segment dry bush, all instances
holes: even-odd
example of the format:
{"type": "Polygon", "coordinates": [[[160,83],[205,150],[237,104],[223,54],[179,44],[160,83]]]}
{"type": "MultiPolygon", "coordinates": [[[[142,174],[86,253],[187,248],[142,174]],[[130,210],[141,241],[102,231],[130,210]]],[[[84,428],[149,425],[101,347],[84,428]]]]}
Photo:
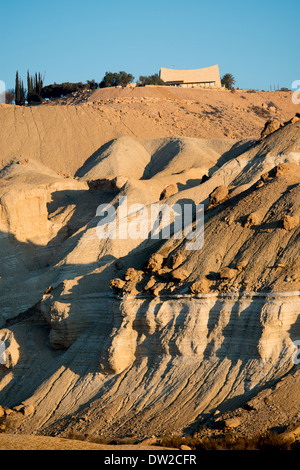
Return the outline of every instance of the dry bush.
{"type": "Polygon", "coordinates": [[[267,118],[271,115],[270,114],[269,110],[266,109],[259,106],[254,106],[253,104],[252,109],[252,111],[258,116],[263,118],[267,118]]]}
{"type": "Polygon", "coordinates": [[[110,443],[109,439],[106,438],[101,436],[94,435],[90,435],[87,440],[91,443],[107,445],[110,443]]]}
{"type": "Polygon", "coordinates": [[[130,438],[130,437],[118,438],[107,438],[102,436],[96,435],[91,435],[86,433],[82,433],[74,431],[73,431],[68,434],[67,439],[82,441],[86,441],[86,442],[99,444],[110,445],[117,445],[134,444],[136,443],[136,439],[130,438]]]}
{"type": "Polygon", "coordinates": [[[78,432],[72,431],[68,434],[67,439],[73,440],[84,441],[86,441],[88,437],[88,435],[87,434],[83,434],[78,432]]]}
{"type": "Polygon", "coordinates": [[[193,450],[270,450],[274,449],[281,450],[288,450],[295,449],[300,447],[299,443],[284,442],[279,434],[270,432],[265,435],[256,437],[235,437],[231,434],[227,434],[221,437],[201,438],[174,436],[170,436],[164,437],[159,440],[159,445],[169,447],[180,448],[181,445],[188,445],[193,450]]]}

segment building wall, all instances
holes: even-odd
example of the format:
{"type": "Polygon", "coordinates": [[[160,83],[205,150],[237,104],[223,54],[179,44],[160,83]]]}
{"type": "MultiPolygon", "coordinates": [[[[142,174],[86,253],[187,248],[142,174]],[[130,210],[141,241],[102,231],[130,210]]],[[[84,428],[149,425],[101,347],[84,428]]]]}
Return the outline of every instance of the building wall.
{"type": "Polygon", "coordinates": [[[221,83],[218,65],[215,65],[210,67],[200,69],[188,70],[179,70],[163,68],[160,69],[160,78],[168,84],[176,84],[177,81],[179,86],[185,86],[189,85],[190,87],[202,85],[203,86],[212,86],[220,88],[221,87],[221,83]]]}

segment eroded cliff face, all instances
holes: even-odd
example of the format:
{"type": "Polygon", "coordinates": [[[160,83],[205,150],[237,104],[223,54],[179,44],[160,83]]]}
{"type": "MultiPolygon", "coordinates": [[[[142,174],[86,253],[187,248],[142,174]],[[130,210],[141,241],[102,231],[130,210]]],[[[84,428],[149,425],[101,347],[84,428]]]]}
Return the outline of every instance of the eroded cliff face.
{"type": "Polygon", "coordinates": [[[150,362],[161,356],[180,356],[200,362],[204,360],[212,361],[217,358],[229,358],[233,361],[254,359],[275,368],[282,358],[290,359],[295,346],[292,342],[298,339],[300,332],[297,320],[299,313],[299,293],[295,292],[286,294],[268,294],[250,293],[242,294],[185,296],[168,298],[162,297],[151,299],[127,298],[120,302],[119,309],[115,308],[112,331],[101,359],[101,365],[106,373],[121,373],[136,361],[146,357],[150,362]]]}
{"type": "Polygon", "coordinates": [[[298,319],[300,302],[299,292],[280,295],[260,295],[256,294],[220,296],[203,296],[195,297],[143,299],[131,298],[124,299],[114,311],[114,320],[110,337],[104,344],[101,356],[101,366],[106,376],[107,387],[102,387],[100,396],[91,407],[77,416],[87,420],[78,424],[75,419],[68,424],[67,429],[76,428],[94,433],[101,432],[106,433],[113,432],[120,435],[135,431],[143,432],[147,435],[187,430],[191,426],[195,429],[203,417],[216,410],[232,409],[244,403],[263,387],[279,379],[294,366],[293,358],[297,347],[294,343],[300,336],[300,327],[298,319]],[[111,374],[115,374],[115,380],[110,379],[111,374]]]}
{"type": "MultiPolygon", "coordinates": [[[[17,398],[25,407],[31,406],[36,411],[22,424],[24,431],[33,426],[46,432],[58,432],[65,436],[72,431],[119,436],[134,432],[140,435],[162,434],[197,428],[202,419],[217,409],[223,411],[240,406],[266,386],[276,382],[294,367],[294,359],[300,334],[299,313],[300,299],[299,292],[278,294],[230,294],[145,298],[130,297],[119,300],[112,297],[98,298],[98,312],[86,316],[84,327],[67,349],[54,351],[45,347],[49,330],[41,323],[28,318],[27,325],[15,324],[10,327],[22,354],[2,385],[2,399],[9,407],[14,405],[17,398]],[[30,362],[34,368],[29,376],[24,375],[24,370],[30,362]],[[32,343],[32,338],[40,338],[38,344],[32,343]],[[30,326],[30,337],[23,336],[30,326]],[[19,379],[24,376],[21,388],[19,379]]],[[[53,336],[58,331],[60,346],[65,338],[61,330],[53,327],[53,336]]]]}
{"type": "MultiPolygon", "coordinates": [[[[279,130],[284,135],[270,135],[264,142],[236,144],[232,153],[217,154],[215,149],[209,156],[214,159],[207,165],[209,177],[200,180],[204,152],[199,152],[199,168],[187,168],[186,172],[176,173],[185,145],[167,144],[177,153],[167,158],[166,142],[149,142],[144,145],[155,153],[145,162],[147,179],[136,179],[124,174],[121,184],[111,172],[119,145],[113,145],[112,154],[106,151],[104,164],[100,153],[88,164],[88,176],[83,172],[79,179],[65,178],[36,166],[14,164],[2,173],[0,216],[2,257],[1,288],[1,337],[8,350],[9,364],[0,368],[0,402],[9,407],[21,404],[32,412],[20,426],[24,430],[35,429],[66,433],[71,429],[87,432],[121,435],[134,431],[140,434],[175,432],[197,426],[203,417],[217,409],[225,410],[245,402],[264,386],[277,380],[293,368],[300,328],[298,317],[300,304],[299,226],[299,153],[295,152],[300,127],[296,123],[279,130]],[[98,205],[110,203],[117,207],[119,196],[126,196],[129,204],[142,203],[147,207],[161,200],[168,204],[203,203],[205,208],[205,240],[203,248],[197,251],[186,251],[186,239],[157,240],[136,238],[101,240],[97,235],[98,219],[96,213],[98,205]],[[160,166],[154,157],[162,147],[165,164],[160,166]],[[170,192],[166,191],[169,175],[173,185],[170,192]],[[272,142],[278,153],[271,155],[272,142]]],[[[208,148],[209,144],[198,142],[196,146],[208,148]]],[[[131,143],[123,139],[121,148],[131,143]]]]}

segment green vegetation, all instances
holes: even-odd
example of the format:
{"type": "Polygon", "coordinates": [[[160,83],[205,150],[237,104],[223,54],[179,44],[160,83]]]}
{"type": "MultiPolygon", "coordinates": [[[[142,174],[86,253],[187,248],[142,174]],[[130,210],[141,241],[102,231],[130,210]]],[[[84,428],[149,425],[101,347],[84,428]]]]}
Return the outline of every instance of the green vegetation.
{"type": "Polygon", "coordinates": [[[106,72],[104,77],[102,81],[100,82],[99,87],[101,88],[119,86],[125,87],[127,85],[133,82],[134,78],[135,77],[131,74],[124,71],[117,72],[119,73],[106,72]]]}
{"type": "Polygon", "coordinates": [[[94,81],[96,80],[94,79],[90,80],[87,80],[87,82],[89,89],[93,90],[98,88],[98,84],[94,81]]]}
{"type": "Polygon", "coordinates": [[[221,82],[221,84],[225,86],[228,90],[232,90],[234,87],[235,83],[235,79],[233,75],[229,73],[227,73],[222,77],[221,82]]]}
{"type": "Polygon", "coordinates": [[[23,81],[20,79],[18,71],[16,72],[15,83],[15,104],[18,105],[22,106],[25,105],[26,94],[25,91],[23,81]]]}
{"type": "Polygon", "coordinates": [[[12,104],[15,98],[15,94],[13,89],[10,89],[6,91],[5,98],[5,103],[8,104],[12,104]]]}
{"type": "Polygon", "coordinates": [[[140,86],[151,85],[165,85],[165,83],[159,76],[157,73],[152,75],[146,76],[140,76],[138,85],[140,86]]]}
{"type": "MultiPolygon", "coordinates": [[[[24,106],[28,101],[28,104],[41,102],[45,99],[53,99],[62,97],[79,91],[88,90],[94,90],[98,88],[114,87],[118,86],[125,87],[134,81],[135,77],[131,74],[124,71],[114,72],[106,72],[101,82],[97,83],[94,79],[85,81],[87,83],[79,82],[65,82],[58,84],[55,82],[44,87],[44,77],[40,72],[32,75],[27,70],[27,90],[24,89],[24,85],[17,70],[15,81],[15,89],[7,91],[6,98],[6,102],[10,104],[14,101],[16,105],[24,106]]],[[[165,83],[160,77],[158,73],[146,76],[141,75],[136,85],[138,86],[155,85],[165,85],[165,83]]],[[[227,73],[221,78],[221,83],[229,90],[234,90],[235,79],[232,74],[227,73]]]]}
{"type": "Polygon", "coordinates": [[[73,93],[77,91],[82,91],[89,88],[89,84],[84,84],[81,82],[74,83],[68,82],[63,82],[65,83],[57,84],[55,83],[44,87],[42,88],[41,93],[42,98],[59,98],[66,95],[73,93]]]}
{"type": "Polygon", "coordinates": [[[28,70],[27,72],[27,99],[28,103],[35,102],[41,102],[43,99],[41,95],[41,93],[43,88],[44,76],[42,77],[41,73],[37,73],[33,76],[30,75],[28,70]]]}
{"type": "Polygon", "coordinates": [[[23,80],[19,77],[19,73],[17,70],[15,81],[15,90],[9,90],[6,94],[6,102],[10,104],[14,101],[16,105],[24,106],[28,101],[28,104],[41,102],[45,99],[58,98],[78,91],[89,90],[93,90],[98,88],[98,85],[94,79],[90,80],[87,80],[87,83],[77,82],[78,83],[65,82],[60,84],[54,83],[44,87],[44,76],[39,72],[32,75],[27,70],[27,91],[24,87],[23,80]]]}

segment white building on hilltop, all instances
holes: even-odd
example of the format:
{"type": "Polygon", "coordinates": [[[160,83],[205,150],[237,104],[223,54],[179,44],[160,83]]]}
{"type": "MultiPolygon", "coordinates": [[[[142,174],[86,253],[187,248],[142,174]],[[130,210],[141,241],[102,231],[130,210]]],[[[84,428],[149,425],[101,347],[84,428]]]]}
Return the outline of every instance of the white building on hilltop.
{"type": "Polygon", "coordinates": [[[173,86],[188,87],[192,88],[197,87],[207,87],[222,88],[218,64],[207,68],[188,70],[179,70],[164,68],[160,68],[160,78],[168,85],[173,86]]]}

